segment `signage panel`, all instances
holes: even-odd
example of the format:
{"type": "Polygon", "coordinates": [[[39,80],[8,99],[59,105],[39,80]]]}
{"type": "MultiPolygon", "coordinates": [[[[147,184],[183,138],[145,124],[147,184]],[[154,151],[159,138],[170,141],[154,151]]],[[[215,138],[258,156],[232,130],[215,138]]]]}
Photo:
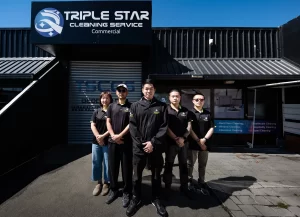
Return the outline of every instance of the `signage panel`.
{"type": "Polygon", "coordinates": [[[146,45],[151,44],[152,36],[152,1],[77,1],[71,2],[67,2],[32,2],[31,21],[31,42],[35,44],[123,44],[146,45]]]}

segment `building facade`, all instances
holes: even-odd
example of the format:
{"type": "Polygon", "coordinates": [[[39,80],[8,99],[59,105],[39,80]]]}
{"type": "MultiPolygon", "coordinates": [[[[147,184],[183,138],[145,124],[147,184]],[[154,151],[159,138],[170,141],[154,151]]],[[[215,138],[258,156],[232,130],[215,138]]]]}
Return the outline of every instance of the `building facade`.
{"type": "MultiPolygon", "coordinates": [[[[117,83],[125,82],[129,88],[129,101],[140,100],[142,81],[147,78],[153,78],[157,85],[156,97],[168,103],[168,91],[173,88],[180,89],[182,96],[182,104],[190,108],[193,94],[201,92],[206,96],[205,108],[211,112],[215,122],[214,146],[248,147],[253,141],[253,129],[255,133],[254,147],[276,147],[278,140],[290,135],[294,141],[300,141],[297,133],[285,133],[282,101],[296,103],[289,92],[299,91],[298,87],[286,90],[284,96],[281,89],[267,89],[255,92],[247,87],[271,83],[292,81],[300,78],[299,56],[287,38],[292,36],[283,26],[278,28],[151,28],[152,6],[151,1],[127,2],[120,4],[113,1],[95,2],[32,2],[32,10],[31,29],[0,29],[0,78],[2,109],[0,115],[1,131],[5,133],[8,145],[5,153],[9,153],[13,144],[11,129],[21,129],[26,142],[36,148],[43,132],[50,132],[52,136],[40,150],[55,144],[86,145],[90,144],[92,135],[89,122],[93,110],[99,106],[99,94],[103,91],[115,92],[117,83]],[[42,118],[44,125],[25,128],[21,123],[39,123],[42,118]],[[52,21],[51,25],[41,19],[47,17],[52,21]],[[54,28],[49,31],[47,24],[54,28]],[[85,12],[80,10],[86,8],[85,12]]],[[[297,146],[292,142],[291,147],[297,146]]]]}

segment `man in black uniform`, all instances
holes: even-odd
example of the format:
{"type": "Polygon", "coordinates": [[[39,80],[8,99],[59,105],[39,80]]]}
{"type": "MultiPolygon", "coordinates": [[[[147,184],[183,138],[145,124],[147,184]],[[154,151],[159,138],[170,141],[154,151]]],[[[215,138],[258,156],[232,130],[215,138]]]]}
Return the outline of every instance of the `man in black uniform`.
{"type": "Polygon", "coordinates": [[[165,187],[167,191],[166,197],[169,198],[172,181],[172,172],[175,158],[178,153],[179,166],[180,172],[180,181],[181,185],[180,189],[188,198],[193,199],[192,195],[188,189],[188,180],[187,157],[187,145],[186,141],[191,129],[191,123],[192,119],[191,114],[188,109],[180,105],[181,96],[179,90],[170,90],[169,97],[170,105],[168,105],[168,126],[167,147],[165,163],[164,177],[165,187]]]}
{"type": "Polygon", "coordinates": [[[142,90],[144,97],[140,100],[132,104],[131,108],[129,129],[133,140],[133,169],[134,173],[133,178],[133,197],[129,206],[126,212],[127,216],[133,216],[138,209],[141,203],[141,190],[142,174],[147,162],[150,167],[152,175],[152,204],[157,208],[157,213],[161,216],[166,216],[167,214],[165,207],[161,203],[160,199],[161,187],[161,173],[163,165],[163,159],[162,155],[164,143],[164,138],[167,132],[168,126],[167,105],[164,103],[159,101],[154,97],[155,87],[151,81],[147,80],[144,84],[142,90]]]}
{"type": "Polygon", "coordinates": [[[123,207],[128,207],[130,202],[130,198],[132,191],[132,142],[131,137],[129,133],[129,117],[131,104],[126,98],[128,94],[128,87],[124,84],[120,84],[117,86],[116,95],[118,96],[118,100],[117,100],[108,107],[107,114],[107,128],[110,135],[109,140],[108,152],[109,160],[110,187],[111,191],[106,202],[108,204],[112,203],[118,196],[118,179],[120,162],[121,162],[122,172],[122,176],[124,184],[122,202],[123,200],[123,207]]]}
{"type": "Polygon", "coordinates": [[[197,93],[193,98],[194,108],[191,110],[193,113],[192,129],[190,134],[191,136],[189,140],[188,161],[188,170],[190,182],[190,189],[194,190],[198,188],[204,195],[208,195],[207,186],[205,182],[205,171],[208,159],[208,155],[210,139],[213,133],[214,129],[214,124],[210,112],[204,109],[203,108],[205,101],[205,96],[201,93],[197,93]],[[198,158],[198,174],[199,172],[198,181],[198,186],[195,187],[192,183],[193,175],[193,169],[195,162],[198,158]]]}

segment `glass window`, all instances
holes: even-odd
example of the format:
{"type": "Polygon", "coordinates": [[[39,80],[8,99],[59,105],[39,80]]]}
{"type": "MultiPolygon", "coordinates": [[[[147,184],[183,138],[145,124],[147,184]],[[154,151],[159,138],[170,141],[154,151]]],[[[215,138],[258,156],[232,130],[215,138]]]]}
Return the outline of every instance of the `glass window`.
{"type": "Polygon", "coordinates": [[[285,103],[288,104],[300,104],[300,99],[299,95],[300,91],[300,87],[293,87],[291,88],[285,88],[285,103]]]}
{"type": "Polygon", "coordinates": [[[154,96],[156,97],[154,98],[156,98],[162,102],[164,102],[168,104],[169,104],[169,93],[165,92],[156,92],[154,96]]]}
{"type": "Polygon", "coordinates": [[[181,102],[182,106],[189,108],[187,109],[192,109],[194,106],[192,100],[193,100],[193,96],[197,94],[198,93],[202,93],[205,97],[205,103],[203,108],[209,111],[210,111],[210,89],[182,89],[181,92],[181,97],[182,95],[181,102]]]}
{"type": "MultiPolygon", "coordinates": [[[[277,113],[277,99],[279,92],[277,92],[281,89],[272,89],[274,88],[270,89],[257,90],[256,99],[256,110],[255,117],[258,119],[276,119],[277,113]]],[[[248,97],[248,118],[253,118],[254,112],[254,92],[253,90],[249,90],[247,91],[248,97]]]]}
{"type": "MultiPolygon", "coordinates": [[[[178,89],[181,93],[181,105],[189,109],[192,109],[194,106],[192,100],[194,95],[198,93],[202,93],[205,97],[205,103],[203,108],[208,110],[209,112],[210,110],[210,89],[178,89]]],[[[159,91],[155,93],[155,97],[159,100],[168,104],[170,103],[169,100],[169,93],[165,91],[159,91]]]]}
{"type": "Polygon", "coordinates": [[[238,119],[243,119],[244,117],[244,106],[242,98],[242,89],[215,89],[214,92],[214,118],[238,119]]]}

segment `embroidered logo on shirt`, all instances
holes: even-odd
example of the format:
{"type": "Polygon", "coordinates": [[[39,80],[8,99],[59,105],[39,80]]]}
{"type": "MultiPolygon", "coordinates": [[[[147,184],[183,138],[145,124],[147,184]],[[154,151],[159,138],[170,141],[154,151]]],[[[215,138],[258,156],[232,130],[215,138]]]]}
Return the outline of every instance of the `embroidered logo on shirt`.
{"type": "Polygon", "coordinates": [[[156,109],[155,108],[154,114],[159,114],[160,112],[156,109]]]}
{"type": "Polygon", "coordinates": [[[121,111],[125,112],[129,112],[129,108],[126,107],[126,108],[121,109],[121,111]]]}
{"type": "Polygon", "coordinates": [[[180,115],[184,117],[188,115],[187,114],[186,112],[182,112],[184,113],[180,113],[182,114],[180,115]]]}

